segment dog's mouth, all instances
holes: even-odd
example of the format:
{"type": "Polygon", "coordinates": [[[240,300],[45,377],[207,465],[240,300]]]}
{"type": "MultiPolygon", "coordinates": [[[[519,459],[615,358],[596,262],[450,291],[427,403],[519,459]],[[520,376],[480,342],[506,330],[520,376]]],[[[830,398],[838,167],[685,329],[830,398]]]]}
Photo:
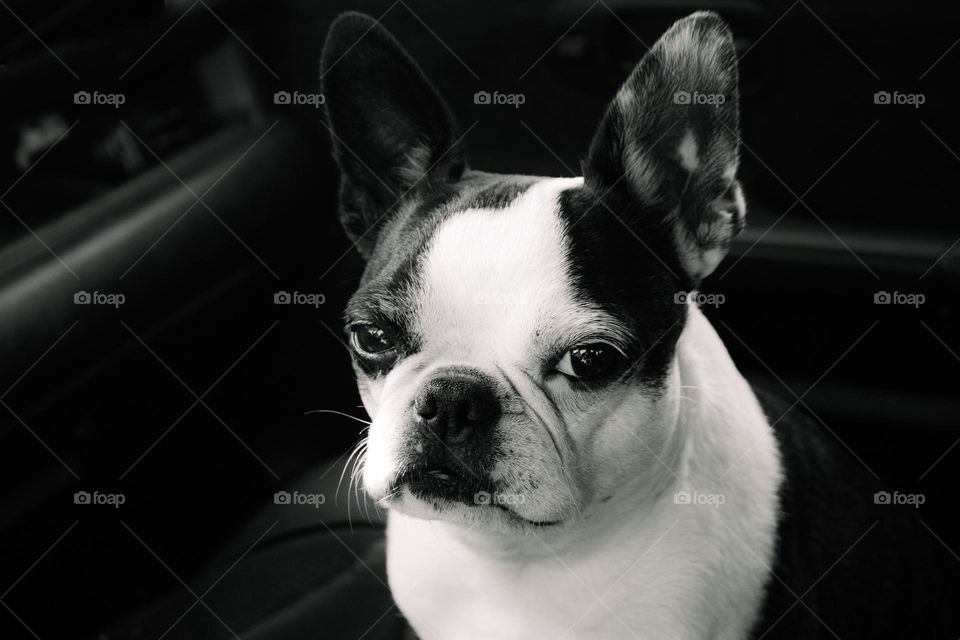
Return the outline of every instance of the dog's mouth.
{"type": "Polygon", "coordinates": [[[558,525],[562,521],[537,521],[524,518],[508,503],[504,501],[494,482],[484,474],[467,469],[448,465],[415,467],[400,475],[392,485],[391,495],[400,496],[405,489],[415,498],[434,505],[438,509],[443,502],[450,502],[477,508],[495,508],[507,514],[510,519],[529,526],[538,527],[550,527],[558,525]]]}
{"type": "Polygon", "coordinates": [[[416,467],[405,472],[395,480],[393,493],[397,493],[405,488],[415,497],[428,501],[440,499],[469,505],[480,504],[485,493],[492,493],[493,483],[482,474],[463,468],[459,468],[448,465],[416,467]]]}

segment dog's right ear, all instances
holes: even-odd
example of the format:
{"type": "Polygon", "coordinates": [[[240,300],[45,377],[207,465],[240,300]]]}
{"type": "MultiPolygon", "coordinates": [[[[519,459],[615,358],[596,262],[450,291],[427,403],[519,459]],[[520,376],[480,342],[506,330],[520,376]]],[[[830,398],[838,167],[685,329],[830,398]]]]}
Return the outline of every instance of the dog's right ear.
{"type": "Polygon", "coordinates": [[[390,33],[369,16],[354,12],[340,14],[330,27],[321,58],[321,78],[335,158],[341,171],[340,200],[341,223],[363,257],[368,258],[376,241],[378,229],[409,191],[441,182],[457,181],[466,167],[459,131],[453,116],[436,90],[414,61],[390,33]]]}

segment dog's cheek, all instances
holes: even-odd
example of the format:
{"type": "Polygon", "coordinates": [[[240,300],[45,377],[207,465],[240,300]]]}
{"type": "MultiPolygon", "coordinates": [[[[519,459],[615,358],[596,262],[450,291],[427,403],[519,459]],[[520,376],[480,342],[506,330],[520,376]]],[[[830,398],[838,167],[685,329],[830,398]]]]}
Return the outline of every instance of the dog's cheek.
{"type": "Polygon", "coordinates": [[[677,381],[661,389],[652,389],[642,385],[632,385],[607,399],[608,410],[601,423],[594,426],[591,439],[581,449],[585,458],[584,468],[593,469],[590,475],[592,499],[601,500],[624,491],[629,491],[641,494],[653,491],[676,473],[680,463],[678,452],[674,450],[677,415],[679,408],[677,381]]]}
{"type": "Polygon", "coordinates": [[[377,376],[369,376],[362,372],[359,368],[355,367],[359,392],[365,408],[372,421],[386,410],[386,404],[397,404],[396,410],[398,414],[405,410],[404,402],[409,403],[412,399],[418,380],[418,373],[422,367],[418,363],[420,358],[412,357],[399,362],[388,374],[377,376]]]}
{"type": "Polygon", "coordinates": [[[369,427],[367,452],[363,475],[364,485],[368,493],[375,499],[383,498],[388,492],[402,462],[404,436],[410,425],[409,414],[411,403],[419,384],[420,367],[416,358],[408,358],[400,363],[386,376],[374,378],[362,378],[359,385],[361,397],[372,421],[369,427]]]}
{"type": "Polygon", "coordinates": [[[368,494],[376,500],[382,499],[389,493],[391,484],[396,474],[398,465],[403,413],[398,406],[395,410],[387,403],[370,424],[363,473],[363,485],[368,494]]]}
{"type": "Polygon", "coordinates": [[[361,384],[360,393],[371,419],[368,434],[368,440],[363,473],[364,486],[369,495],[375,499],[380,499],[386,496],[397,472],[400,461],[402,439],[409,403],[409,393],[404,393],[402,389],[391,389],[384,377],[361,384]]]}
{"type": "Polygon", "coordinates": [[[565,471],[567,464],[561,460],[556,448],[545,431],[524,418],[501,423],[498,439],[497,454],[492,476],[509,507],[520,516],[533,521],[548,521],[561,519],[579,507],[581,496],[580,488],[565,471]]]}

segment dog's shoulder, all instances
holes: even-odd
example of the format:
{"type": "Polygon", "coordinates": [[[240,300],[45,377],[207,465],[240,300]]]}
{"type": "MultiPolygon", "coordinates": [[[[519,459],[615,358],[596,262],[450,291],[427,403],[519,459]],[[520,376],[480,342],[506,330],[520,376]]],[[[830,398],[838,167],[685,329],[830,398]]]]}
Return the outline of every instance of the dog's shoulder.
{"type": "Polygon", "coordinates": [[[780,504],[775,561],[768,586],[766,604],[755,634],[769,639],[780,638],[881,637],[934,637],[956,623],[930,617],[937,607],[928,607],[930,593],[956,592],[956,569],[935,560],[936,539],[921,524],[913,507],[883,504],[884,483],[845,445],[836,432],[788,400],[755,385],[754,390],[773,429],[781,458],[784,477],[779,494],[780,504]]]}

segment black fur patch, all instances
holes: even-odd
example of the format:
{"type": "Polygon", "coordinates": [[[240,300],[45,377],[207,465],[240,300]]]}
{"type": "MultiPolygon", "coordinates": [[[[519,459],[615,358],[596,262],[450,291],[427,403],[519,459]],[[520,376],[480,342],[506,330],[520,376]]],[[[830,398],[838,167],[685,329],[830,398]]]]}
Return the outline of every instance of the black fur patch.
{"type": "Polygon", "coordinates": [[[960,634],[960,616],[948,603],[960,603],[960,564],[923,528],[913,507],[874,503],[874,494],[885,489],[856,459],[816,422],[777,396],[760,389],[755,390],[775,433],[785,473],[780,495],[781,508],[776,555],[762,616],[752,635],[766,640],[854,638],[900,639],[907,638],[957,638],[960,634]],[[802,594],[804,604],[795,604],[802,594]]]}
{"type": "Polygon", "coordinates": [[[370,16],[348,11],[339,16],[330,27],[321,60],[321,74],[334,155],[341,170],[340,211],[343,226],[364,257],[369,256],[379,227],[394,210],[402,207],[419,192],[432,190],[459,178],[467,166],[459,129],[452,114],[436,90],[402,46],[370,16]]]}
{"type": "Polygon", "coordinates": [[[626,355],[637,364],[635,374],[649,386],[658,387],[667,375],[677,341],[684,325],[686,305],[677,303],[676,293],[682,290],[672,273],[682,273],[663,225],[642,223],[654,219],[639,212],[640,206],[634,198],[610,193],[603,204],[585,187],[565,191],[561,194],[559,212],[565,223],[569,244],[568,260],[570,275],[580,299],[585,303],[598,306],[625,324],[635,339],[633,352],[626,355]],[[628,229],[625,220],[638,222],[628,229]]]}

